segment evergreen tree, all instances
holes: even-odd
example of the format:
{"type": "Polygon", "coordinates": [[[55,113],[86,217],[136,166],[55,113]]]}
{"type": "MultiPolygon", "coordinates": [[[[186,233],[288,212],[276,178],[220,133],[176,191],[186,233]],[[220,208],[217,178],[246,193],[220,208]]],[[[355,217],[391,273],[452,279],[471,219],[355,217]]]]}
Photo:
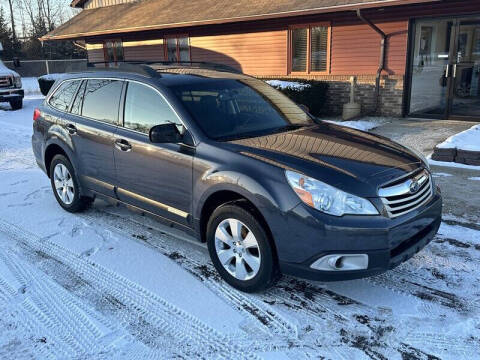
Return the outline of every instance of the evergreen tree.
{"type": "Polygon", "coordinates": [[[2,43],[3,49],[2,58],[5,60],[10,60],[17,55],[18,45],[14,41],[11,30],[8,23],[3,7],[0,7],[0,43],[2,43]]]}

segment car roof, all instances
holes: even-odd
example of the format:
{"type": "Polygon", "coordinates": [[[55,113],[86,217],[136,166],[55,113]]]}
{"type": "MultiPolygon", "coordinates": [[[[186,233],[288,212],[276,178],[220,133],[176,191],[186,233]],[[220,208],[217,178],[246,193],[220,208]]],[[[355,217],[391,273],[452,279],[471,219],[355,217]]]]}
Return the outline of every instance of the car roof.
{"type": "Polygon", "coordinates": [[[139,80],[143,80],[147,79],[169,87],[170,86],[180,85],[204,81],[208,79],[233,79],[237,80],[246,79],[251,77],[226,66],[219,65],[215,64],[206,66],[194,66],[178,64],[170,64],[166,65],[162,63],[154,64],[125,64],[123,63],[116,66],[102,67],[90,67],[85,71],[65,74],[64,79],[70,79],[87,77],[98,78],[117,78],[139,80]]]}

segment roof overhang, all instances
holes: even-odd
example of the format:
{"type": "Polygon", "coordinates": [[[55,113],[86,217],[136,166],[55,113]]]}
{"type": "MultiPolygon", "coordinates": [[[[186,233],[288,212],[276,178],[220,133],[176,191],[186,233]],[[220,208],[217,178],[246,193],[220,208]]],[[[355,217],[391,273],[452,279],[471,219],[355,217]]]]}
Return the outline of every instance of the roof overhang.
{"type": "MultiPolygon", "coordinates": [[[[381,8],[395,6],[407,5],[425,3],[440,2],[445,0],[373,0],[371,1],[345,4],[341,5],[318,7],[307,9],[260,14],[244,16],[219,18],[180,22],[165,23],[137,26],[104,29],[97,31],[88,31],[55,35],[55,29],[52,36],[50,32],[39,39],[40,41],[59,40],[71,40],[102,35],[117,34],[122,33],[122,34],[135,32],[189,27],[196,26],[221,24],[261,20],[300,16],[347,11],[354,11],[361,9],[381,8]]],[[[84,13],[96,10],[96,9],[83,10],[83,11],[63,25],[65,25],[79,17],[84,13]]],[[[71,6],[80,6],[87,0],[73,0],[71,6]]],[[[123,6],[121,4],[113,6],[123,6]]]]}

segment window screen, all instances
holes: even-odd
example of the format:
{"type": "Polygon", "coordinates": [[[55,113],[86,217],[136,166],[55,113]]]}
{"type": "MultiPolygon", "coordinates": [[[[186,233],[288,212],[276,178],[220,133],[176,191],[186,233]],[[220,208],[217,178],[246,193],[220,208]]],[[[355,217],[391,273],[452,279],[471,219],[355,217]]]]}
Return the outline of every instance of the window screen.
{"type": "Polygon", "coordinates": [[[61,84],[54,94],[49,98],[49,104],[60,111],[67,112],[72,100],[75,95],[80,82],[82,82],[79,80],[75,81],[67,81],[61,84]]]}
{"type": "Polygon", "coordinates": [[[148,134],[150,129],[154,126],[169,123],[175,123],[181,131],[181,123],[174,112],[163,98],[153,89],[147,86],[134,82],[129,82],[127,90],[125,102],[124,127],[148,134]]]}
{"type": "Polygon", "coordinates": [[[323,26],[321,27],[311,27],[311,71],[327,71],[328,33],[328,28],[323,26]]]}
{"type": "Polygon", "coordinates": [[[300,28],[292,30],[292,71],[297,72],[305,72],[307,63],[307,48],[308,28],[300,28]]]}
{"type": "Polygon", "coordinates": [[[93,79],[92,80],[88,80],[84,96],[82,112],[83,116],[102,121],[113,124],[117,124],[119,106],[123,82],[119,80],[93,79]]]}
{"type": "Polygon", "coordinates": [[[329,26],[307,26],[303,28],[295,28],[291,30],[291,71],[294,72],[308,73],[315,72],[324,72],[328,71],[329,43],[329,26]]]}
{"type": "Polygon", "coordinates": [[[165,39],[166,45],[166,57],[167,61],[175,62],[182,61],[190,61],[190,57],[189,38],[187,37],[169,37],[165,39]]]}

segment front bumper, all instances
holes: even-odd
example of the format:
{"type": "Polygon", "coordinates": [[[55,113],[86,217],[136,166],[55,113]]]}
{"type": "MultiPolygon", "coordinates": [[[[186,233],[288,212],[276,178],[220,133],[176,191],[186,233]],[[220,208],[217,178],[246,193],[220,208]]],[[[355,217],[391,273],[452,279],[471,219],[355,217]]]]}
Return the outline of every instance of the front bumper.
{"type": "Polygon", "coordinates": [[[289,214],[286,228],[280,229],[284,235],[274,234],[279,258],[279,263],[282,273],[318,281],[335,281],[348,280],[366,277],[378,274],[393,268],[408,260],[426,246],[433,238],[438,231],[441,222],[442,200],[439,190],[434,197],[422,207],[399,218],[391,219],[382,216],[366,217],[345,216],[341,218],[335,218],[321,213],[301,204],[289,214]],[[343,271],[325,271],[311,268],[312,263],[330,254],[368,254],[368,266],[365,270],[343,271]]]}
{"type": "Polygon", "coordinates": [[[23,99],[24,97],[24,90],[22,89],[10,89],[8,90],[0,90],[0,102],[7,102],[18,99],[23,99]]]}

